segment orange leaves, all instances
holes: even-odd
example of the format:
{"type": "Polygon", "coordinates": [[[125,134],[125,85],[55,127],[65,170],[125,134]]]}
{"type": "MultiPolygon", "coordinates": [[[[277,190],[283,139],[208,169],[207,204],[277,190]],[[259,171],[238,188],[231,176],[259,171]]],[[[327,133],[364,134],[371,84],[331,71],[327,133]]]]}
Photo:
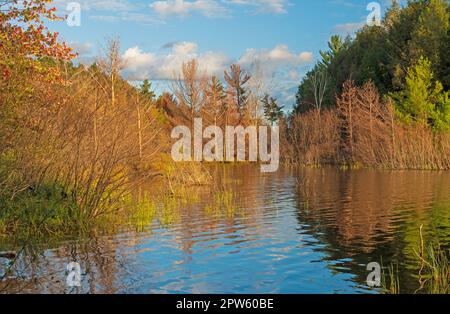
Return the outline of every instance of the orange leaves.
{"type": "Polygon", "coordinates": [[[2,77],[3,80],[8,80],[10,78],[11,74],[10,70],[5,66],[1,66],[0,69],[0,70],[2,77]]]}
{"type": "Polygon", "coordinates": [[[48,57],[67,60],[71,59],[75,57],[70,48],[64,43],[59,43],[58,38],[59,34],[55,32],[50,32],[44,23],[42,19],[56,20],[60,19],[56,14],[56,8],[47,6],[53,0],[34,0],[22,1],[12,0],[3,5],[0,15],[0,21],[2,21],[0,28],[0,37],[8,44],[0,46],[1,53],[17,56],[43,58],[48,57]]]}

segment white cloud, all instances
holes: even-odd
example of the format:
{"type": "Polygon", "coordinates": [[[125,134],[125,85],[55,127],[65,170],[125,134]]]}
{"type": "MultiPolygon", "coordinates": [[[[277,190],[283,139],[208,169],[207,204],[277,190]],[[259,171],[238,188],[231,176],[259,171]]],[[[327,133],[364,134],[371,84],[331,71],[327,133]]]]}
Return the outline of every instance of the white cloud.
{"type": "Polygon", "coordinates": [[[54,4],[59,8],[63,10],[66,10],[68,3],[72,2],[76,2],[80,4],[82,9],[87,11],[91,10],[104,11],[109,11],[118,12],[131,11],[136,9],[136,6],[127,0],[76,0],[78,1],[70,0],[53,0],[54,4]]]}
{"type": "Polygon", "coordinates": [[[300,65],[309,63],[313,61],[313,56],[311,52],[303,52],[299,54],[290,51],[287,45],[278,45],[272,49],[268,49],[258,50],[252,48],[247,50],[242,56],[239,61],[240,64],[250,66],[251,64],[258,63],[262,65],[266,71],[273,72],[283,67],[296,67],[300,65]]]}
{"type": "Polygon", "coordinates": [[[92,55],[93,51],[93,45],[90,43],[71,42],[70,41],[69,46],[73,48],[73,51],[77,53],[80,56],[92,55]]]}
{"type": "MultiPolygon", "coordinates": [[[[204,53],[199,53],[197,44],[193,42],[179,42],[164,46],[171,49],[165,53],[159,53],[145,52],[137,46],[126,50],[123,57],[126,62],[127,66],[125,74],[129,80],[141,80],[147,78],[159,80],[168,80],[173,79],[174,74],[178,73],[183,63],[193,59],[198,59],[201,70],[206,72],[209,75],[216,75],[221,76],[226,68],[233,62],[232,58],[228,57],[222,53],[209,51],[204,53]]],[[[308,64],[313,61],[313,56],[311,52],[294,53],[285,45],[278,45],[271,49],[265,49],[259,50],[251,48],[246,50],[244,53],[236,62],[240,64],[245,68],[250,69],[257,64],[262,67],[264,74],[271,77],[280,71],[286,72],[290,78],[298,78],[297,67],[308,64]]]]}
{"type": "Polygon", "coordinates": [[[95,60],[95,54],[94,45],[90,43],[85,42],[85,43],[74,41],[75,42],[70,42],[69,45],[77,55],[76,61],[79,63],[83,64],[88,65],[92,64],[95,60]]]}
{"type": "Polygon", "coordinates": [[[252,73],[257,64],[260,68],[266,86],[271,86],[271,93],[278,98],[283,105],[290,106],[292,103],[291,99],[298,85],[305,67],[313,62],[313,55],[309,52],[294,53],[285,45],[278,45],[270,49],[247,49],[239,59],[234,60],[222,53],[209,51],[201,54],[197,44],[192,42],[167,43],[160,52],[146,52],[136,46],[125,51],[123,58],[126,63],[126,68],[123,73],[126,79],[133,81],[137,81],[145,79],[156,80],[171,80],[179,74],[182,64],[195,58],[199,61],[200,70],[208,75],[215,75],[222,78],[224,70],[232,63],[236,62],[252,73]]]}
{"type": "Polygon", "coordinates": [[[280,14],[287,13],[287,7],[290,3],[286,0],[226,0],[227,3],[238,5],[252,6],[255,10],[255,13],[273,13],[280,14]]]}
{"type": "Polygon", "coordinates": [[[162,1],[156,1],[149,5],[154,11],[161,15],[166,16],[175,15],[184,16],[188,16],[194,13],[198,13],[204,16],[209,17],[214,17],[223,16],[227,14],[228,10],[218,2],[214,0],[196,0],[192,1],[178,0],[166,0],[162,1]]]}
{"type": "Polygon", "coordinates": [[[339,33],[342,34],[350,34],[354,33],[361,28],[367,23],[364,22],[361,22],[357,23],[351,23],[339,24],[333,27],[333,32],[339,33]]]}
{"type": "Polygon", "coordinates": [[[198,59],[201,71],[209,75],[216,75],[220,76],[223,70],[227,67],[230,62],[230,58],[221,53],[213,52],[199,53],[197,44],[190,42],[182,42],[173,44],[169,53],[163,54],[157,54],[144,51],[137,46],[129,49],[124,53],[123,58],[126,63],[126,68],[124,72],[127,79],[132,80],[142,80],[147,78],[154,80],[172,80],[179,72],[183,63],[194,59],[198,59]]]}
{"type": "Polygon", "coordinates": [[[280,14],[287,13],[287,7],[290,3],[286,0],[208,0],[159,0],[152,3],[150,6],[154,11],[163,16],[177,15],[180,16],[188,16],[194,13],[198,13],[207,17],[222,17],[229,16],[230,12],[229,6],[247,7],[251,7],[251,13],[261,14],[266,13],[271,13],[280,14]]]}
{"type": "Polygon", "coordinates": [[[253,72],[255,68],[259,68],[262,72],[264,85],[270,87],[270,93],[279,100],[279,103],[287,108],[293,104],[292,98],[297,88],[301,78],[301,73],[305,73],[304,68],[313,62],[313,54],[309,52],[296,53],[290,50],[287,45],[278,45],[271,49],[264,49],[260,50],[252,49],[247,49],[238,62],[245,68],[253,72]]]}

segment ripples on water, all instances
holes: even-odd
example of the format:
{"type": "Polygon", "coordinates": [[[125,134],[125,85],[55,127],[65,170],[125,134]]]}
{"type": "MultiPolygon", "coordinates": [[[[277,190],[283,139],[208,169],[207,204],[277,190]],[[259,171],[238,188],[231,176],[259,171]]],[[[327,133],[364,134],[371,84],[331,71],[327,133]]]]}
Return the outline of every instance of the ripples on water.
{"type": "MultiPolygon", "coordinates": [[[[21,254],[16,268],[20,270],[11,276],[7,291],[51,293],[71,292],[86,293],[370,293],[378,292],[367,287],[365,281],[368,274],[366,267],[369,262],[398,263],[401,291],[411,293],[418,289],[417,266],[413,251],[419,243],[419,226],[424,224],[426,240],[435,240],[448,247],[450,243],[450,173],[441,172],[392,172],[371,170],[341,171],[334,169],[284,169],[275,174],[261,174],[258,167],[239,166],[217,169],[214,187],[197,191],[200,202],[179,208],[173,223],[162,225],[156,218],[142,233],[126,230],[114,236],[101,236],[82,241],[66,241],[53,246],[41,245],[31,254],[21,254]],[[224,213],[205,210],[208,205],[214,207],[214,190],[224,188],[232,191],[240,210],[224,213]],[[65,287],[65,267],[72,260],[79,261],[82,269],[82,287],[73,291],[65,287]]],[[[0,259],[0,267],[5,267],[6,261],[0,259]]]]}

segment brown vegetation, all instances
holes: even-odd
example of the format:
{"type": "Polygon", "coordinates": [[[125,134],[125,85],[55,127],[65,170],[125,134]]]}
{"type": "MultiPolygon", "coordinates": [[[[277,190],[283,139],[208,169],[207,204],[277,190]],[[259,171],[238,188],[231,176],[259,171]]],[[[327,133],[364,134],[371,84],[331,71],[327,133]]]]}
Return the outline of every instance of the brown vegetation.
{"type": "Polygon", "coordinates": [[[382,100],[374,84],[370,81],[360,87],[355,86],[351,80],[344,83],[342,94],[337,97],[337,108],[322,111],[314,110],[304,114],[296,114],[290,117],[286,133],[290,154],[286,159],[294,162],[308,165],[331,164],[339,164],[349,166],[364,166],[397,169],[450,169],[450,134],[443,132],[434,132],[430,127],[415,123],[407,124],[397,120],[395,109],[391,101],[388,97],[382,100]]]}

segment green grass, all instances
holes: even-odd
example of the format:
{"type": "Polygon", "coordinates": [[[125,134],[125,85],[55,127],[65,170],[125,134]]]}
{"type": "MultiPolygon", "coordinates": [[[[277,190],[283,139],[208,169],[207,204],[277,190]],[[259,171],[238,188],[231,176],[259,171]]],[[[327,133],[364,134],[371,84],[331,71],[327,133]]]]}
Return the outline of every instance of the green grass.
{"type": "Polygon", "coordinates": [[[0,234],[3,236],[9,236],[13,235],[18,238],[27,238],[32,236],[57,235],[68,233],[87,223],[77,210],[77,205],[70,200],[65,193],[63,188],[57,184],[46,184],[36,189],[28,189],[20,193],[13,198],[6,196],[0,197],[0,234]]]}
{"type": "Polygon", "coordinates": [[[382,292],[385,294],[400,294],[400,283],[398,275],[398,264],[394,265],[395,264],[391,264],[388,269],[388,270],[387,274],[383,269],[381,285],[382,287],[382,292]]]}
{"type": "Polygon", "coordinates": [[[423,225],[420,229],[421,244],[418,251],[415,252],[420,267],[419,274],[419,279],[420,287],[418,291],[425,292],[432,294],[450,294],[450,266],[449,262],[450,250],[444,250],[439,243],[432,243],[425,246],[422,234],[423,225]]]}
{"type": "MultiPolygon", "coordinates": [[[[417,276],[419,285],[419,289],[417,289],[415,293],[440,294],[450,294],[450,266],[449,262],[450,250],[446,250],[441,247],[439,243],[425,243],[422,232],[424,226],[420,226],[420,241],[418,250],[415,253],[418,265],[418,272],[417,276]]],[[[382,289],[385,294],[400,294],[400,283],[398,275],[398,265],[395,269],[392,263],[388,270],[388,275],[383,271],[382,289]]]]}

